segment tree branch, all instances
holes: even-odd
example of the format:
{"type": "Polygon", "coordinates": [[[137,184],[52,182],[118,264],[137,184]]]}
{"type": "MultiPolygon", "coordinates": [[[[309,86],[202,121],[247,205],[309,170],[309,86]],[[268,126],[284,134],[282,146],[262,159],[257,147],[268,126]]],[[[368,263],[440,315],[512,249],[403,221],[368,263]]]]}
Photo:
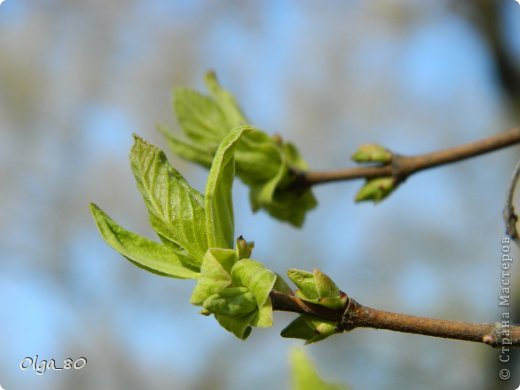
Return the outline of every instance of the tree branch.
{"type": "Polygon", "coordinates": [[[393,155],[392,163],[386,165],[348,168],[340,170],[298,173],[297,185],[307,187],[329,182],[349,180],[364,178],[366,179],[378,177],[392,176],[399,182],[403,181],[409,176],[419,171],[464,160],[520,143],[520,128],[516,127],[481,140],[463,145],[439,151],[415,156],[403,156],[396,154],[393,155]]]}
{"type": "Polygon", "coordinates": [[[511,325],[503,326],[499,323],[489,323],[477,324],[459,321],[453,321],[436,319],[389,312],[371,308],[360,304],[349,296],[345,309],[336,310],[330,309],[304,301],[294,296],[281,293],[273,290],[270,295],[274,310],[285,311],[312,315],[324,320],[337,322],[339,331],[349,331],[353,329],[362,327],[367,328],[381,329],[444,338],[484,343],[495,348],[520,346],[520,326],[511,325]]]}
{"type": "Polygon", "coordinates": [[[508,191],[506,203],[504,210],[504,218],[506,226],[506,233],[515,241],[520,244],[520,239],[517,227],[518,216],[515,212],[513,201],[515,189],[520,179],[520,160],[516,166],[512,177],[508,191]]]}

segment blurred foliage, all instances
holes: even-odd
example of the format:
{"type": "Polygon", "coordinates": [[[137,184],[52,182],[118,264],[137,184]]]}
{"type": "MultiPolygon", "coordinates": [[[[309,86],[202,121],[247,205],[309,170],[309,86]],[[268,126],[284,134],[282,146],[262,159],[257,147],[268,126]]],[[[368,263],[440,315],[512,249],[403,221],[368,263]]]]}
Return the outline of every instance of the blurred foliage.
{"type": "MultiPolygon", "coordinates": [[[[253,211],[264,209],[273,217],[298,227],[302,227],[307,211],[316,207],[317,202],[310,188],[303,188],[296,186],[299,173],[307,171],[308,167],[293,144],[282,141],[280,136],[271,136],[259,130],[245,134],[237,145],[236,158],[236,173],[244,183],[250,187],[250,200],[253,211]]],[[[178,122],[190,142],[185,142],[162,126],[158,129],[165,135],[173,151],[185,159],[209,168],[219,144],[228,133],[239,126],[248,124],[233,95],[219,85],[214,72],[208,72],[204,80],[210,93],[210,97],[186,88],[175,89],[174,108],[178,122]]]]}
{"type": "Polygon", "coordinates": [[[332,384],[323,380],[318,374],[311,360],[306,355],[302,348],[293,348],[290,357],[292,365],[292,374],[293,390],[347,390],[347,387],[337,384],[332,384]]]}

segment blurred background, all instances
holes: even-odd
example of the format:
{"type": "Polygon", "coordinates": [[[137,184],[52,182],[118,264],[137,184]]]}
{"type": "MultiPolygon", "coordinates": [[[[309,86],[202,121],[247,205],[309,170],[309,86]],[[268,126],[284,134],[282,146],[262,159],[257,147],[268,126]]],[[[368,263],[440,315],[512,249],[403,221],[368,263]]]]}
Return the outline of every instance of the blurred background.
{"type": "MultiPolygon", "coordinates": [[[[294,142],[313,170],[350,167],[349,157],[360,143],[377,142],[401,154],[423,153],[484,138],[520,123],[520,5],[513,0],[272,1],[104,0],[74,2],[62,0],[6,0],[0,7],[0,182],[2,206],[0,210],[0,384],[6,389],[286,389],[290,385],[288,350],[302,342],[279,338],[279,332],[295,315],[275,313],[275,327],[255,331],[245,343],[236,339],[188,303],[194,282],[158,277],[133,266],[103,243],[88,212],[92,200],[128,229],[154,237],[127,161],[133,131],[166,150],[170,160],[197,189],[203,190],[207,172],[172,155],[155,127],[160,122],[178,130],[171,109],[171,90],[179,85],[203,90],[203,72],[214,68],[222,84],[234,93],[253,125],[294,142]],[[89,364],[80,370],[37,372],[18,368],[22,358],[37,356],[63,365],[63,359],[85,357],[89,364]]],[[[381,205],[352,203],[361,181],[327,184],[314,188],[319,204],[300,231],[249,210],[247,189],[238,181],[234,188],[236,233],[256,242],[254,257],[281,274],[292,266],[309,270],[318,266],[359,302],[377,308],[419,315],[478,322],[499,321],[500,245],[505,231],[502,214],[509,179],[519,155],[518,146],[461,163],[416,174],[381,205]]],[[[361,329],[306,347],[325,378],[349,384],[352,389],[515,389],[520,382],[519,358],[505,365],[498,361],[499,352],[483,345],[361,329]],[[510,368],[514,377],[505,383],[497,378],[500,368],[510,368]]],[[[512,284],[520,296],[519,269],[515,263],[512,284]]],[[[513,298],[511,309],[518,308],[518,299],[513,298]]]]}

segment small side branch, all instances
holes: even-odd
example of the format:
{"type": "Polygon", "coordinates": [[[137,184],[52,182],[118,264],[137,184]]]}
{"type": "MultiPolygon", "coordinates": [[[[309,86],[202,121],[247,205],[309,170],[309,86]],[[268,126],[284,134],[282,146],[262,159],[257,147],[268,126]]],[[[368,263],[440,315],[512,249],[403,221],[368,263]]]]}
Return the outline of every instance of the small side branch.
{"type": "Polygon", "coordinates": [[[506,233],[515,241],[520,244],[520,240],[519,233],[517,227],[518,220],[518,216],[515,212],[513,202],[515,190],[517,186],[520,179],[520,160],[516,166],[512,177],[508,191],[506,203],[504,210],[504,218],[506,226],[506,233]]]}
{"type": "Polygon", "coordinates": [[[356,328],[368,328],[381,329],[451,339],[484,343],[498,349],[503,346],[520,347],[520,326],[512,325],[505,327],[492,323],[475,324],[466,322],[435,319],[390,312],[380,310],[361,305],[350,297],[344,310],[334,310],[303,301],[294,296],[272,291],[270,295],[274,310],[287,311],[312,315],[324,320],[337,322],[339,330],[349,331],[356,328]]]}
{"type": "Polygon", "coordinates": [[[414,156],[403,156],[394,154],[394,158],[391,164],[379,166],[355,167],[340,170],[300,173],[298,185],[306,187],[329,182],[350,180],[363,178],[367,179],[372,178],[390,176],[394,176],[398,181],[402,181],[414,173],[427,169],[464,160],[520,143],[520,128],[517,127],[478,141],[463,145],[435,152],[414,156]]]}

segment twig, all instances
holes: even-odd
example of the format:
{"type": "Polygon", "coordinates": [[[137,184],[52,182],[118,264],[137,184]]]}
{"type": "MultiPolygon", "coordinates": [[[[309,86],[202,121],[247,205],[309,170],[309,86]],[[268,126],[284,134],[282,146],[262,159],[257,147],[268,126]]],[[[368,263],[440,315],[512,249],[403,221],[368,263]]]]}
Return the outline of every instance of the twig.
{"type": "Polygon", "coordinates": [[[394,154],[392,164],[378,166],[358,167],[348,168],[340,170],[298,173],[297,185],[306,187],[329,182],[349,180],[364,178],[366,179],[378,177],[393,176],[399,181],[403,181],[409,176],[419,171],[447,164],[456,162],[520,143],[520,128],[517,127],[475,142],[439,151],[415,156],[403,156],[394,154]]]}
{"type": "Polygon", "coordinates": [[[499,323],[489,323],[477,324],[458,321],[441,320],[383,311],[364,306],[349,297],[345,309],[337,310],[330,309],[301,300],[294,296],[281,293],[273,290],[270,295],[274,310],[293,312],[312,315],[324,320],[337,322],[339,330],[349,331],[358,327],[381,329],[452,339],[484,343],[498,349],[503,346],[520,347],[520,326],[503,326],[499,323]]]}
{"type": "Polygon", "coordinates": [[[516,166],[513,175],[511,179],[510,184],[508,191],[506,203],[504,210],[504,218],[506,226],[506,233],[515,241],[520,244],[520,239],[516,225],[518,221],[518,216],[515,212],[513,202],[514,195],[515,189],[520,179],[520,160],[516,166]]]}

